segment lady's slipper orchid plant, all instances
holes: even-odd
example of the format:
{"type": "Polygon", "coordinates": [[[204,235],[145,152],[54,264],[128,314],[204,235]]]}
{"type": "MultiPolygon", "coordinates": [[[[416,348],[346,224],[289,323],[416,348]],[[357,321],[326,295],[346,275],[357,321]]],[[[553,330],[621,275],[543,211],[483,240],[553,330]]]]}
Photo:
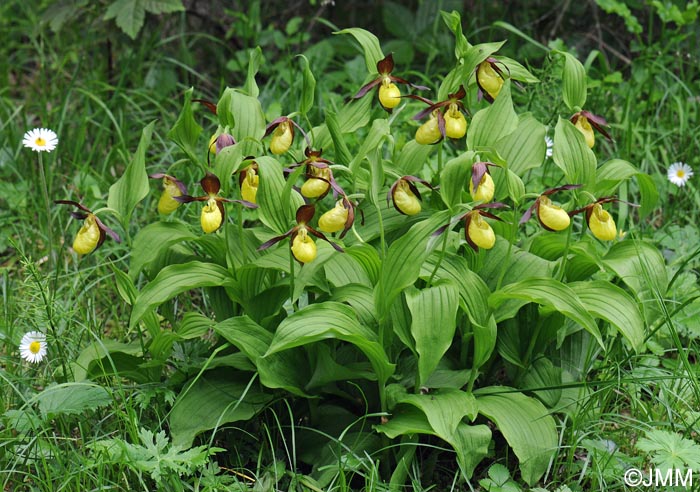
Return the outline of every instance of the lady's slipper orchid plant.
{"type": "Polygon", "coordinates": [[[258,164],[254,162],[239,172],[239,183],[241,192],[241,196],[244,201],[254,204],[257,204],[257,194],[259,185],[258,164]]]}
{"type": "Polygon", "coordinates": [[[478,65],[475,70],[477,84],[480,93],[488,102],[493,103],[495,99],[498,95],[504,83],[504,71],[499,66],[499,61],[495,58],[489,57],[478,65]]]}
{"type": "Polygon", "coordinates": [[[488,223],[484,220],[484,216],[499,221],[503,220],[492,213],[484,209],[490,209],[507,207],[502,203],[491,203],[478,205],[471,211],[464,215],[465,225],[465,238],[470,247],[477,253],[479,248],[488,249],[493,249],[496,239],[494,231],[488,223]]]}
{"type": "Polygon", "coordinates": [[[207,202],[203,208],[201,214],[200,221],[202,229],[205,233],[210,233],[214,232],[220,228],[224,222],[225,218],[225,213],[224,202],[237,202],[249,208],[257,208],[256,204],[243,200],[234,200],[223,198],[218,195],[220,188],[220,182],[218,177],[212,173],[207,172],[206,176],[199,182],[206,194],[202,196],[194,197],[187,195],[172,197],[177,201],[181,203],[187,203],[195,201],[202,201],[207,202]]]}
{"type": "Polygon", "coordinates": [[[593,148],[595,144],[595,140],[594,129],[601,133],[605,138],[611,141],[611,137],[604,127],[609,125],[603,117],[596,115],[584,110],[574,113],[570,120],[579,131],[584,135],[586,143],[589,148],[593,148]]]}
{"type": "Polygon", "coordinates": [[[413,120],[419,120],[429,114],[431,118],[417,129],[415,137],[416,141],[420,144],[433,144],[438,142],[445,137],[456,139],[462,138],[466,134],[467,126],[467,122],[463,113],[467,111],[461,100],[467,95],[463,85],[461,85],[456,93],[448,94],[448,99],[436,103],[426,98],[415,95],[408,95],[407,97],[418,100],[428,104],[428,108],[423,110],[414,116],[413,120]],[[441,107],[445,110],[440,111],[441,107]]]}
{"type": "Polygon", "coordinates": [[[495,185],[487,166],[495,166],[495,164],[488,162],[477,162],[472,167],[472,175],[469,184],[469,193],[474,201],[488,202],[492,200],[495,193],[495,185]]]}
{"type": "Polygon", "coordinates": [[[237,144],[236,143],[234,138],[231,134],[222,133],[217,136],[216,134],[212,135],[209,144],[207,159],[208,164],[211,165],[210,160],[210,156],[218,154],[223,148],[237,144]]]}
{"type": "MultiPolygon", "coordinates": [[[[614,240],[617,236],[617,231],[615,222],[610,213],[606,211],[602,208],[602,204],[612,202],[618,202],[623,201],[613,197],[603,197],[584,207],[570,212],[569,215],[572,216],[585,211],[585,216],[588,227],[595,237],[603,241],[609,241],[614,240]]],[[[622,202],[634,207],[638,207],[639,205],[626,202],[622,202]]]]}
{"type": "Polygon", "coordinates": [[[303,205],[296,210],[296,219],[297,225],[292,228],[283,234],[275,237],[262,244],[258,249],[258,252],[264,250],[288,237],[290,238],[290,246],[292,254],[297,261],[303,265],[313,261],[317,255],[317,247],[311,235],[328,242],[335,249],[340,252],[345,252],[342,248],[333,242],[327,239],[325,235],[308,225],[315,213],[315,205],[303,205]]]}
{"type": "Polygon", "coordinates": [[[566,185],[546,190],[537,198],[535,202],[525,213],[518,223],[522,224],[529,220],[534,210],[538,219],[543,228],[549,231],[560,231],[566,229],[570,224],[570,217],[568,213],[560,207],[554,204],[549,197],[551,195],[559,191],[574,189],[581,187],[582,185],[578,184],[574,185],[566,185]]]}
{"type": "Polygon", "coordinates": [[[421,210],[421,196],[414,182],[418,182],[433,190],[433,188],[427,181],[413,176],[403,176],[392,184],[387,195],[387,204],[392,201],[395,209],[400,213],[404,215],[417,215],[421,210]]]}
{"type": "Polygon", "coordinates": [[[390,75],[394,68],[394,63],[392,54],[391,53],[384,58],[378,61],[376,66],[379,76],[367,84],[363,86],[353,98],[354,100],[362,97],[370,91],[373,87],[379,86],[378,93],[379,102],[383,109],[390,113],[400,103],[401,97],[401,91],[395,83],[405,84],[416,89],[423,90],[428,90],[427,87],[413,84],[404,79],[390,75]]]}
{"type": "Polygon", "coordinates": [[[85,255],[91,253],[103,244],[106,235],[108,235],[117,242],[121,242],[120,238],[113,230],[108,227],[88,208],[77,202],[70,200],[56,200],[55,204],[62,204],[71,205],[78,208],[81,212],[71,211],[71,216],[76,219],[83,220],[83,225],[76,235],[72,247],[74,251],[80,255],[85,255]]]}
{"type": "Polygon", "coordinates": [[[163,191],[158,202],[157,209],[160,214],[165,215],[172,213],[182,204],[173,198],[188,194],[187,192],[185,184],[176,178],[164,173],[156,173],[148,176],[152,179],[163,179],[163,191]]]}
{"type": "Polygon", "coordinates": [[[341,187],[335,182],[330,165],[332,162],[322,157],[322,148],[317,151],[307,147],[305,150],[305,160],[290,167],[296,167],[302,165],[306,166],[306,180],[302,186],[300,192],[306,198],[322,199],[333,188],[335,197],[337,192],[342,195],[345,194],[341,187]]]}
{"type": "Polygon", "coordinates": [[[276,155],[281,155],[287,152],[293,143],[295,127],[300,131],[306,140],[307,146],[311,145],[308,135],[304,131],[294,120],[286,116],[282,116],[272,121],[266,128],[264,136],[272,134],[270,146],[270,151],[276,155]]]}
{"type": "Polygon", "coordinates": [[[318,229],[323,232],[328,233],[333,233],[342,231],[338,238],[343,238],[353,225],[355,217],[355,208],[358,204],[351,201],[348,197],[344,195],[341,200],[337,200],[335,207],[322,214],[318,221],[318,229]]]}

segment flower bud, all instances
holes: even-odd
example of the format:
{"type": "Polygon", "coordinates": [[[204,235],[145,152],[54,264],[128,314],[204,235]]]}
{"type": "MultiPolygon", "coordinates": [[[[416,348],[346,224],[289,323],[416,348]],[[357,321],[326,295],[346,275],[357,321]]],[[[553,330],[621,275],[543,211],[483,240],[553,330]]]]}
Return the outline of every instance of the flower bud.
{"type": "Polygon", "coordinates": [[[274,130],[270,145],[271,152],[276,155],[282,155],[288,151],[293,141],[293,131],[288,120],[284,120],[274,130]]]}
{"type": "Polygon", "coordinates": [[[73,243],[73,250],[80,255],[85,255],[90,253],[95,250],[100,240],[102,234],[96,220],[95,216],[92,214],[88,214],[76,236],[73,243]]]}
{"type": "Polygon", "coordinates": [[[311,174],[319,177],[311,177],[305,181],[301,188],[301,194],[307,198],[317,198],[326,194],[330,187],[330,168],[318,168],[314,166],[310,166],[311,174]]]}
{"type": "Polygon", "coordinates": [[[347,221],[349,212],[345,207],[342,200],[339,200],[336,204],[334,208],[327,211],[319,218],[318,227],[321,231],[328,233],[334,233],[343,230],[347,221]]]}
{"type": "Polygon", "coordinates": [[[589,148],[593,148],[595,143],[595,137],[593,129],[587,118],[583,115],[579,115],[574,125],[580,132],[584,135],[586,143],[589,148]]]}
{"type": "Polygon", "coordinates": [[[494,69],[492,64],[490,61],[486,60],[479,65],[477,69],[477,79],[479,87],[489,95],[493,100],[497,97],[504,83],[502,76],[494,69]]]}
{"type": "Polygon", "coordinates": [[[230,146],[235,145],[235,141],[232,135],[223,133],[217,137],[216,142],[215,148],[216,152],[214,153],[219,153],[224,148],[230,146]]]}
{"type": "Polygon", "coordinates": [[[495,185],[491,175],[487,172],[484,173],[475,191],[471,178],[469,181],[469,191],[471,196],[474,201],[481,201],[485,203],[492,200],[495,192],[495,185]]]}
{"type": "Polygon", "coordinates": [[[167,176],[163,177],[163,190],[158,203],[157,209],[160,214],[166,215],[172,213],[182,204],[174,199],[174,197],[182,196],[182,191],[174,181],[167,176]]]}
{"type": "Polygon", "coordinates": [[[416,132],[415,137],[416,142],[423,145],[427,145],[437,143],[442,137],[439,127],[437,116],[431,115],[429,120],[421,125],[416,132]]]}
{"type": "Polygon", "coordinates": [[[223,215],[215,198],[211,197],[202,209],[200,221],[202,229],[205,233],[212,233],[219,229],[223,221],[223,215]]]}
{"type": "Polygon", "coordinates": [[[314,260],[317,254],[317,248],[312,238],[308,234],[306,228],[302,226],[293,240],[291,248],[293,256],[301,263],[308,263],[314,260]]]}
{"type": "Polygon", "coordinates": [[[417,215],[421,210],[421,203],[410,188],[407,182],[401,179],[394,190],[392,197],[394,204],[399,211],[406,215],[417,215]]]}
{"type": "Polygon", "coordinates": [[[479,212],[475,211],[470,213],[470,219],[468,222],[467,235],[469,240],[475,245],[480,248],[487,249],[493,248],[496,240],[494,231],[488,223],[484,220],[479,212]]]}
{"type": "Polygon", "coordinates": [[[588,226],[595,237],[604,241],[612,241],[617,235],[616,226],[614,220],[610,214],[602,208],[600,204],[596,203],[588,216],[588,226]]]}
{"type": "Polygon", "coordinates": [[[467,129],[467,123],[466,119],[459,109],[457,109],[456,104],[452,104],[444,116],[445,118],[445,132],[447,137],[457,139],[464,137],[467,129]]]}
{"type": "Polygon", "coordinates": [[[400,101],[401,93],[398,87],[387,78],[385,78],[380,85],[378,92],[379,101],[382,106],[387,109],[392,109],[399,105],[400,101]]]}
{"type": "Polygon", "coordinates": [[[253,166],[249,166],[246,170],[246,174],[241,184],[241,193],[243,200],[253,203],[257,203],[256,198],[257,193],[259,184],[259,176],[256,172],[253,166]]]}
{"type": "Polygon", "coordinates": [[[545,227],[553,231],[560,231],[566,229],[570,223],[570,218],[567,212],[560,207],[554,204],[547,196],[541,195],[538,200],[537,212],[540,223],[545,227]]]}

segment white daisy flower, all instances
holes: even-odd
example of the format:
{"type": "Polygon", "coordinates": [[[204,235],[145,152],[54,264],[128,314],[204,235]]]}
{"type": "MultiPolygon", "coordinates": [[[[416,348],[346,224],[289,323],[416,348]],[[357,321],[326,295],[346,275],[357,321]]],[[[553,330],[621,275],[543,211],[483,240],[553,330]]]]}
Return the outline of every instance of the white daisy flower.
{"type": "Polygon", "coordinates": [[[58,138],[55,132],[49,129],[43,128],[35,129],[29,131],[24,134],[23,143],[24,147],[30,148],[34,151],[39,152],[45,151],[50,152],[55,149],[58,143],[58,138]]]}
{"type": "Polygon", "coordinates": [[[43,333],[36,331],[32,331],[25,334],[22,339],[19,346],[21,357],[31,363],[39,363],[46,356],[47,350],[46,338],[43,333]]]}
{"type": "Polygon", "coordinates": [[[682,162],[676,162],[671,165],[668,170],[667,174],[669,181],[675,185],[680,187],[685,186],[686,182],[694,175],[692,168],[688,165],[682,162]]]}
{"type": "Polygon", "coordinates": [[[546,150],[546,157],[551,158],[553,154],[553,140],[550,136],[545,136],[546,150]]]}

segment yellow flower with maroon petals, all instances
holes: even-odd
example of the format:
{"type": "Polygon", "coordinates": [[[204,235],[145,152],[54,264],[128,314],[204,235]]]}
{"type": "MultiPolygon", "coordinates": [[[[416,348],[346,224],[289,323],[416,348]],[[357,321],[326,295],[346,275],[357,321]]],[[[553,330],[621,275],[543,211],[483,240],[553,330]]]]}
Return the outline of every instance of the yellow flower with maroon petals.
{"type": "Polygon", "coordinates": [[[482,94],[486,100],[492,103],[498,95],[504,83],[504,75],[495,58],[489,57],[477,66],[476,71],[476,76],[477,84],[482,94]]]}
{"type": "Polygon", "coordinates": [[[602,134],[607,140],[612,140],[611,136],[607,132],[604,127],[609,125],[603,117],[595,115],[587,111],[583,110],[573,114],[570,120],[578,130],[582,133],[589,148],[593,148],[595,144],[595,138],[594,129],[602,134]]]}
{"type": "Polygon", "coordinates": [[[85,255],[91,253],[102,245],[105,239],[106,235],[108,235],[117,242],[121,241],[119,237],[113,230],[108,227],[88,208],[77,202],[70,200],[56,200],[55,203],[76,206],[81,211],[75,212],[70,212],[72,217],[79,220],[83,220],[83,224],[74,239],[72,247],[75,252],[80,255],[85,255]]]}
{"type": "Polygon", "coordinates": [[[576,185],[566,185],[546,190],[537,198],[535,202],[525,213],[520,220],[520,224],[525,223],[531,216],[533,212],[536,212],[537,217],[541,225],[547,230],[556,232],[566,229],[570,224],[570,217],[574,212],[568,213],[563,209],[553,203],[549,196],[559,191],[575,189],[582,186],[578,184],[576,185]]]}
{"type": "Polygon", "coordinates": [[[391,200],[396,210],[403,215],[416,215],[421,211],[420,194],[414,182],[418,182],[432,189],[432,186],[425,180],[412,176],[404,176],[393,183],[389,190],[387,197],[387,203],[391,200]]]}

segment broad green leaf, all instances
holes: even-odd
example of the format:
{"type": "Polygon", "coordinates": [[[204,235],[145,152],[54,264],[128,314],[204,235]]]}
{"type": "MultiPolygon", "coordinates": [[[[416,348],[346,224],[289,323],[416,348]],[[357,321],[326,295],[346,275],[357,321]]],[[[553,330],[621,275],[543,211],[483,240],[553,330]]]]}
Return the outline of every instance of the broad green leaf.
{"type": "Polygon", "coordinates": [[[585,68],[578,60],[575,56],[565,52],[557,51],[556,53],[563,55],[565,60],[562,75],[562,89],[564,102],[571,111],[578,111],[584,107],[587,96],[587,84],[585,68]]]}
{"type": "Polygon", "coordinates": [[[554,271],[556,263],[539,257],[514,245],[509,245],[507,241],[501,241],[497,240],[495,246],[488,253],[489,260],[477,271],[491,290],[495,290],[502,276],[501,286],[533,277],[551,276],[554,271]]]}
{"type": "Polygon", "coordinates": [[[496,143],[495,147],[499,154],[504,158],[507,163],[508,169],[517,175],[522,177],[528,169],[539,167],[545,159],[546,145],[544,138],[546,133],[545,127],[542,124],[529,114],[520,116],[518,125],[514,131],[501,139],[496,143]]]}
{"type": "Polygon", "coordinates": [[[387,138],[390,134],[390,129],[388,120],[384,119],[377,119],[373,121],[372,126],[352,160],[348,165],[352,173],[356,174],[363,159],[380,146],[386,137],[387,138]]]}
{"type": "Polygon", "coordinates": [[[587,146],[583,134],[568,120],[560,118],[555,128],[553,154],[554,163],[565,173],[567,184],[582,184],[584,190],[595,191],[597,161],[594,152],[587,146]]]}
{"type": "Polygon", "coordinates": [[[639,187],[640,197],[640,205],[639,214],[641,220],[649,216],[655,209],[659,200],[659,193],[656,185],[651,177],[645,174],[638,174],[637,179],[639,187]]]}
{"type": "Polygon", "coordinates": [[[120,220],[123,226],[127,229],[132,212],[137,204],[148,194],[149,190],[148,176],[146,172],[146,151],[151,141],[152,133],[155,121],[153,121],[143,129],[141,138],[137,149],[131,161],[127,166],[122,176],[110,187],[107,202],[108,207],[118,212],[120,220]]]}
{"type": "Polygon", "coordinates": [[[477,150],[482,147],[494,147],[498,141],[513,132],[518,127],[518,117],[514,110],[511,98],[511,85],[510,80],[506,79],[498,96],[492,105],[477,112],[472,119],[467,132],[467,147],[471,150],[477,150]]]}
{"type": "Polygon", "coordinates": [[[559,403],[562,393],[562,371],[560,367],[556,367],[548,358],[543,357],[539,357],[529,366],[523,375],[520,386],[524,390],[530,390],[542,401],[546,404],[548,408],[553,408],[559,403]]]}
{"type": "Polygon", "coordinates": [[[183,292],[197,288],[217,286],[227,286],[233,284],[233,279],[227,269],[218,265],[196,261],[188,262],[190,263],[170,265],[164,268],[159,272],[155,279],[148,283],[139,294],[133,306],[130,321],[130,329],[135,327],[138,322],[151,310],[168,300],[183,292]]]}
{"type": "Polygon", "coordinates": [[[182,149],[193,164],[202,165],[198,157],[197,141],[202,131],[202,127],[198,124],[194,118],[191,105],[191,101],[193,89],[192,87],[185,92],[185,102],[176,123],[168,133],[167,137],[176,143],[182,149]]]}
{"type": "Polygon", "coordinates": [[[456,285],[450,281],[444,281],[432,287],[419,290],[414,288],[407,289],[405,292],[407,304],[412,316],[411,333],[415,343],[415,349],[418,354],[418,366],[419,384],[424,384],[452,343],[456,327],[456,317],[459,300],[459,293],[456,285]]]}
{"type": "Polygon", "coordinates": [[[454,10],[450,13],[441,10],[440,13],[444,22],[454,35],[455,37],[455,58],[459,60],[464,57],[471,46],[463,33],[460,13],[454,10]]]}
{"type": "Polygon", "coordinates": [[[38,404],[42,417],[45,419],[53,418],[58,415],[75,414],[82,414],[87,411],[92,410],[112,404],[113,400],[109,393],[104,387],[88,382],[72,382],[49,386],[40,393],[36,395],[35,400],[38,404]]]}
{"type": "Polygon", "coordinates": [[[178,222],[167,222],[159,221],[147,225],[138,231],[134,239],[130,258],[129,275],[133,280],[137,279],[142,269],[156,259],[162,252],[173,244],[188,240],[193,240],[197,238],[189,226],[178,222]]]}
{"type": "MultiPolygon", "coordinates": [[[[229,178],[240,169],[245,157],[248,157],[247,150],[249,150],[249,142],[240,142],[226,147],[216,154],[213,167],[213,171],[216,176],[220,177],[221,187],[220,194],[223,196],[230,196],[232,179],[229,178]]],[[[246,162],[246,166],[250,163],[246,162]]]]}
{"type": "Polygon", "coordinates": [[[471,171],[475,158],[475,154],[471,151],[467,151],[448,161],[445,166],[440,177],[440,195],[444,203],[452,209],[457,205],[463,202],[462,195],[465,189],[465,183],[468,190],[468,184],[471,177],[471,171]]]}
{"type": "Polygon", "coordinates": [[[597,171],[596,196],[605,196],[613,194],[621,182],[640,173],[638,169],[630,163],[621,159],[611,159],[600,166],[597,171]]]}
{"type": "Polygon", "coordinates": [[[476,400],[472,394],[460,390],[444,389],[426,394],[408,394],[400,388],[393,392],[390,388],[388,392],[397,394],[392,395],[395,404],[408,404],[420,409],[425,415],[430,425],[438,436],[450,436],[454,434],[459,424],[465,417],[474,420],[478,412],[476,400]]]}
{"type": "Polygon", "coordinates": [[[267,351],[273,339],[272,333],[262,327],[247,316],[240,316],[227,319],[214,325],[214,331],[244,353],[257,368],[261,383],[268,388],[280,388],[299,396],[306,397],[310,396],[303,390],[312,376],[306,355],[301,351],[291,350],[263,357],[267,351]]]}
{"type": "Polygon", "coordinates": [[[353,246],[345,250],[346,254],[333,255],[324,265],[326,276],[329,282],[336,287],[351,284],[360,284],[371,287],[373,283],[361,259],[352,254],[360,249],[364,249],[370,246],[353,246]]]}
{"type": "Polygon", "coordinates": [[[346,165],[352,160],[352,156],[348,148],[342,133],[337,114],[332,111],[325,111],[326,119],[326,125],[332,140],[335,152],[335,163],[346,165]]]}
{"type": "Polygon", "coordinates": [[[301,61],[302,73],[302,86],[301,99],[299,107],[300,113],[305,114],[311,109],[314,104],[316,81],[312,72],[309,66],[309,60],[303,55],[298,55],[301,61]]]}
{"type": "Polygon", "coordinates": [[[502,387],[490,387],[476,392],[477,402],[479,412],[494,422],[518,458],[521,472],[524,481],[530,485],[538,481],[547,469],[551,458],[558,448],[557,431],[555,421],[544,406],[537,400],[516,392],[512,388],[502,387]],[[497,394],[487,394],[500,391],[502,392],[497,394]]]}
{"type": "MultiPolygon", "coordinates": [[[[349,283],[333,289],[332,294],[329,300],[346,303],[354,309],[358,317],[359,321],[365,325],[372,326],[377,322],[374,310],[374,305],[373,290],[371,286],[361,284],[349,283]]],[[[336,255],[339,256],[347,256],[345,255],[336,255]]]]}
{"type": "MultiPolygon", "coordinates": [[[[370,120],[371,112],[371,106],[373,102],[373,98],[368,95],[357,100],[353,98],[343,106],[339,111],[337,117],[339,128],[341,134],[350,133],[367,126],[370,120]]],[[[312,129],[311,134],[315,135],[315,146],[318,148],[324,148],[329,146],[332,142],[330,133],[325,124],[312,129]]]]}
{"type": "Polygon", "coordinates": [[[242,381],[233,380],[230,371],[218,370],[213,373],[206,373],[194,381],[182,391],[175,402],[169,416],[170,431],[173,439],[173,445],[188,449],[192,444],[195,436],[201,432],[219,428],[225,424],[232,422],[249,420],[265,408],[272,399],[274,395],[261,392],[256,385],[248,385],[242,381]]]}
{"type": "Polygon", "coordinates": [[[383,262],[380,277],[375,289],[375,302],[379,319],[385,319],[394,300],[401,291],[415,282],[419,275],[421,266],[430,254],[429,241],[432,234],[441,226],[449,222],[449,211],[442,211],[434,214],[427,219],[412,226],[403,236],[392,243],[383,262]]]}
{"type": "Polygon", "coordinates": [[[521,64],[515,60],[504,56],[494,56],[494,58],[507,67],[507,71],[511,79],[526,83],[537,83],[541,81],[531,73],[521,64]]]}
{"type": "Polygon", "coordinates": [[[665,294],[668,286],[668,278],[664,258],[655,246],[641,241],[622,241],[613,245],[603,259],[603,264],[606,269],[613,272],[638,295],[651,289],[661,295],[665,294]]]}
{"type": "Polygon", "coordinates": [[[297,192],[290,190],[288,201],[283,200],[286,183],[283,176],[282,165],[271,157],[264,156],[257,159],[260,182],[257,197],[260,220],[277,234],[283,234],[293,226],[296,209],[303,204],[303,200],[297,192]]]}
{"type": "Polygon", "coordinates": [[[254,98],[259,97],[259,89],[255,79],[261,65],[264,61],[261,47],[258,46],[254,49],[250,50],[249,55],[249,62],[247,70],[247,74],[245,83],[242,90],[248,95],[254,98]]]}
{"type": "Polygon", "coordinates": [[[324,387],[332,383],[339,381],[347,381],[359,379],[365,379],[369,381],[377,381],[377,376],[372,369],[371,365],[365,362],[358,362],[352,361],[346,365],[341,365],[338,361],[338,357],[344,355],[345,350],[341,347],[332,347],[326,344],[320,344],[314,347],[314,370],[312,375],[306,386],[310,390],[324,387]]]}
{"type": "Polygon", "coordinates": [[[629,341],[636,353],[643,347],[645,336],[645,324],[636,302],[621,288],[609,282],[600,280],[593,280],[585,282],[571,282],[566,285],[572,288],[588,311],[593,315],[609,322],[629,341]]]}
{"type": "Polygon", "coordinates": [[[472,476],[474,469],[483,458],[487,456],[492,437],[490,429],[485,425],[471,425],[461,422],[451,436],[440,436],[433,429],[424,413],[418,409],[410,406],[400,406],[387,423],[374,426],[374,429],[392,439],[402,435],[423,434],[436,435],[450,444],[457,454],[457,461],[464,476],[467,480],[472,476]]]}
{"type": "Polygon", "coordinates": [[[394,156],[394,164],[401,174],[406,175],[415,175],[419,173],[427,163],[430,155],[436,146],[428,145],[421,145],[414,140],[410,140],[403,146],[397,156],[394,156]]]}
{"type": "MultiPolygon", "coordinates": [[[[236,142],[240,143],[245,139],[252,139],[253,142],[258,143],[264,134],[266,125],[265,118],[261,105],[257,98],[251,96],[238,91],[232,88],[226,88],[217,105],[217,115],[222,126],[227,126],[232,128],[232,134],[236,142]]],[[[251,151],[252,154],[257,154],[258,152],[251,151]]]]}
{"type": "Polygon", "coordinates": [[[358,322],[352,309],[346,305],[335,302],[325,302],[311,305],[298,311],[287,318],[280,323],[265,357],[296,347],[310,344],[326,339],[338,339],[351,343],[366,355],[373,367],[381,384],[385,383],[394,370],[394,365],[389,362],[387,355],[377,340],[376,334],[371,330],[358,322]]]}
{"type": "Polygon", "coordinates": [[[489,298],[489,303],[496,313],[497,322],[504,318],[499,317],[498,307],[509,299],[516,299],[527,302],[532,302],[549,307],[575,321],[592,334],[603,348],[602,339],[596,323],[573,290],[566,285],[550,277],[543,277],[539,278],[531,278],[510,284],[491,294],[489,298]]]}
{"type": "Polygon", "coordinates": [[[355,38],[360,45],[364,53],[365,60],[368,71],[371,75],[377,73],[376,63],[385,57],[381,49],[378,38],[373,34],[361,28],[350,28],[335,32],[333,34],[350,34],[355,38]]]}
{"type": "Polygon", "coordinates": [[[142,363],[143,348],[139,342],[127,344],[110,340],[100,340],[92,343],[83,349],[75,361],[71,363],[73,377],[76,382],[84,381],[92,376],[92,371],[95,366],[101,366],[108,370],[100,371],[103,373],[110,372],[112,363],[116,366],[115,368],[120,377],[126,377],[133,380],[139,380],[132,375],[122,372],[117,360],[119,354],[124,354],[139,362],[136,364],[142,363]]]}
{"type": "Polygon", "coordinates": [[[199,313],[191,311],[185,313],[175,329],[178,336],[185,340],[199,338],[207,334],[212,328],[215,323],[209,318],[199,313]]]}

